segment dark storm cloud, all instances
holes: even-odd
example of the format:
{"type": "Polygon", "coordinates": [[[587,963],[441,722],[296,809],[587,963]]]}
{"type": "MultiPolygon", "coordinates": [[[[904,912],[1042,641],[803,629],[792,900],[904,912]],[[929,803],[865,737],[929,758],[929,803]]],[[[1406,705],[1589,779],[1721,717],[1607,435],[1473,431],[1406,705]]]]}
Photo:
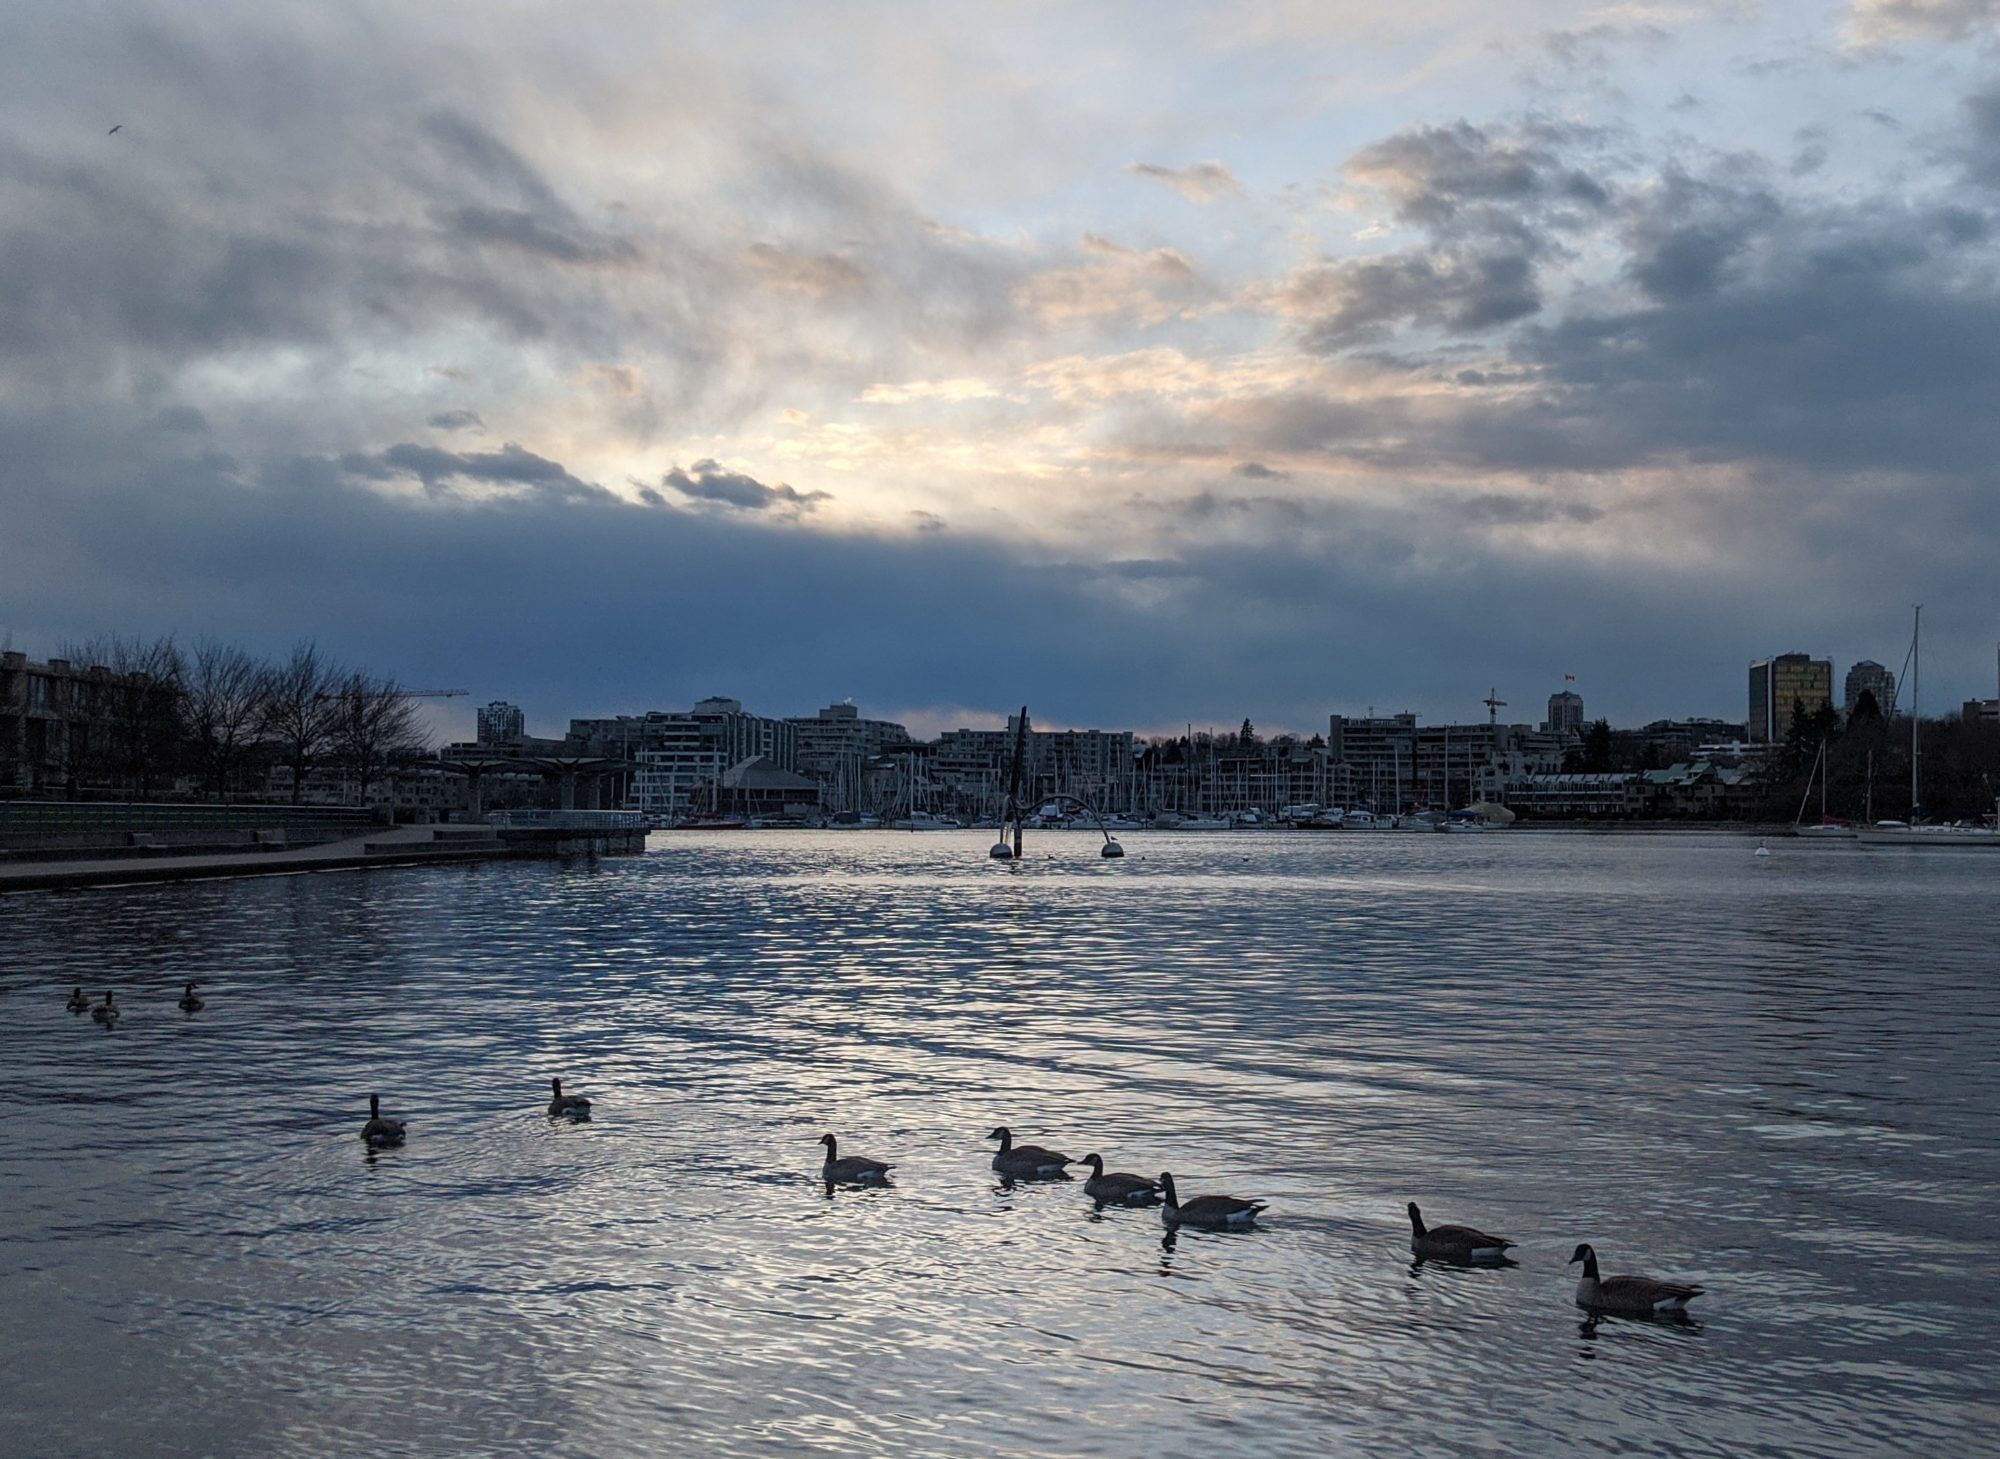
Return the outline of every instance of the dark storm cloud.
{"type": "MultiPolygon", "coordinates": [[[[1550,622],[1568,616],[1565,650],[1680,667],[1687,644],[1755,606],[1724,592],[1686,612],[1677,580],[1620,580],[1631,620],[1577,621],[1576,601],[1614,590],[1588,562],[1558,573],[1469,559],[1448,593],[1404,577],[1411,540],[1378,530],[1271,545],[1195,544],[1184,555],[1095,565],[1026,563],[1002,545],[953,535],[895,539],[765,531],[746,518],[648,511],[598,496],[569,502],[538,494],[475,503],[451,496],[421,512],[347,483],[328,463],[292,460],[245,485],[192,460],[163,459],[58,440],[0,482],[0,511],[42,545],[7,587],[15,630],[33,640],[116,629],[220,633],[269,654],[308,634],[339,655],[416,681],[463,680],[478,695],[522,701],[537,724],[558,730],[568,715],[680,707],[722,687],[763,713],[802,713],[845,693],[869,703],[1033,704],[1041,715],[1110,726],[1252,716],[1311,730],[1331,703],[1362,694],[1421,702],[1437,679],[1485,688],[1495,674],[1546,675],[1536,649],[1550,622]],[[115,579],[91,580],[75,564],[109,558],[126,567],[115,579]],[[1343,645],[1337,669],[1324,666],[1329,637],[1343,645]],[[1411,640],[1436,645],[1419,663],[1407,651],[1411,640]],[[702,624],[701,632],[661,633],[661,624],[702,624]]],[[[1,419],[0,443],[23,444],[1,419]]]]}
{"type": "Polygon", "coordinates": [[[1722,175],[1692,176],[1678,168],[1669,168],[1653,189],[1631,207],[1625,227],[1629,274],[1655,301],[1672,302],[1713,293],[1733,263],[1781,222],[1784,207],[1751,166],[1730,166],[1722,175]]]}
{"type": "Polygon", "coordinates": [[[436,430],[461,431],[466,430],[479,431],[484,429],[485,423],[481,416],[473,410],[460,408],[435,413],[427,417],[427,424],[436,430]]]}
{"type": "Polygon", "coordinates": [[[1297,270],[1279,294],[1281,309],[1300,321],[1306,347],[1331,352],[1382,339],[1395,327],[1410,325],[1462,334],[1489,331],[1537,314],[1543,306],[1542,267],[1565,253],[1564,238],[1597,225],[1615,206],[1610,185],[1568,154],[1587,153],[1600,139],[1595,131],[1536,120],[1511,129],[1469,124],[1408,129],[1358,152],[1346,168],[1349,177],[1388,196],[1398,221],[1429,236],[1425,246],[1363,260],[1324,260],[1297,270]]]}
{"type": "Polygon", "coordinates": [[[733,510],[796,514],[814,509],[820,502],[833,499],[829,493],[817,490],[802,493],[787,484],[766,485],[745,474],[729,471],[714,460],[698,460],[689,471],[676,466],[662,477],[662,484],[695,501],[714,504],[733,510]]]}
{"type": "Polygon", "coordinates": [[[552,498],[582,501],[612,498],[604,488],[578,479],[558,464],[511,442],[494,452],[458,453],[431,446],[408,443],[394,445],[378,453],[351,453],[340,458],[340,469],[354,476],[379,482],[401,477],[418,479],[428,492],[438,493],[463,483],[519,489],[552,498]]]}
{"type": "MultiPolygon", "coordinates": [[[[1386,470],[1605,472],[1673,464],[1760,464],[1841,473],[1982,473],[2000,449],[1987,383],[2000,375],[2000,303],[1988,210],[1961,196],[1806,196],[1789,190],[1784,167],[1753,154],[1684,154],[1638,170],[1629,159],[1613,168],[1599,134],[1531,127],[1511,131],[1462,125],[1409,131],[1363,151],[1351,171],[1395,199],[1398,219],[1428,232],[1433,245],[1370,261],[1329,263],[1295,273],[1284,298],[1308,346],[1331,353],[1381,345],[1409,327],[1445,336],[1433,351],[1439,375],[1475,388],[1421,415],[1410,400],[1383,400],[1372,425],[1339,401],[1298,394],[1234,401],[1223,414],[1242,450],[1324,451],[1386,470]],[[1632,290],[1573,295],[1555,320],[1546,318],[1546,264],[1585,252],[1612,262],[1632,290]],[[1456,366],[1452,349],[1481,334],[1493,338],[1478,369],[1456,366]],[[1476,388],[1504,381],[1513,388],[1498,397],[1476,388]],[[1520,251],[1493,255],[1504,239],[1520,251]]],[[[1977,181],[2000,184],[2000,88],[1971,97],[1960,161],[1977,181]]],[[[1420,346],[1405,367],[1422,369],[1420,346]]]]}
{"type": "Polygon", "coordinates": [[[1263,480],[1276,479],[1284,479],[1288,473],[1269,467],[1258,461],[1245,461],[1233,468],[1233,474],[1246,478],[1263,480]]]}

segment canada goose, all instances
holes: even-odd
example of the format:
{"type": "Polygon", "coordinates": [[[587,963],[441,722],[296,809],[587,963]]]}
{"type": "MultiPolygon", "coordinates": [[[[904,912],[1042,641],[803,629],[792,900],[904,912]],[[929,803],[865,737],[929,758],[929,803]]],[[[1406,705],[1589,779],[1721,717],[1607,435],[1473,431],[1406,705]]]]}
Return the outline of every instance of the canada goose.
{"type": "Polygon", "coordinates": [[[1584,1272],[1576,1291],[1576,1303],[1587,1310],[1632,1315],[1643,1315],[1685,1311],[1686,1303],[1705,1291],[1701,1287],[1663,1281],[1641,1275],[1619,1275],[1600,1280],[1596,1254],[1592,1246],[1586,1243],[1577,1246],[1569,1264],[1584,1263],[1584,1272]]]}
{"type": "Polygon", "coordinates": [[[74,989],[66,1004],[66,1008],[73,1013],[81,1013],[89,1010],[90,1006],[89,999],[80,986],[74,989]]]}
{"type": "Polygon", "coordinates": [[[563,1094],[561,1078],[551,1078],[552,1098],[548,1107],[548,1113],[550,1117],[567,1116],[579,1119],[590,1119],[591,1101],[588,1097],[563,1094]]]}
{"type": "Polygon", "coordinates": [[[191,981],[185,984],[183,996],[178,1000],[177,1006],[182,1010],[190,1014],[201,1010],[205,1005],[205,1001],[194,994],[196,984],[191,981]]]}
{"type": "Polygon", "coordinates": [[[892,1165],[858,1156],[839,1157],[836,1136],[828,1132],[818,1141],[825,1146],[827,1153],[821,1171],[824,1182],[830,1186],[836,1184],[876,1185],[886,1184],[892,1165]]]}
{"type": "Polygon", "coordinates": [[[992,1168],[1005,1175],[1017,1178],[1044,1178],[1062,1175],[1069,1164],[1076,1163],[1063,1154],[1035,1145],[1013,1146],[1010,1129],[1004,1126],[994,1128],[987,1138],[1000,1140],[1000,1146],[992,1161],[992,1168]]]}
{"type": "Polygon", "coordinates": [[[371,1094],[369,1098],[370,1117],[361,1132],[361,1139],[372,1149],[399,1147],[406,1141],[406,1122],[381,1117],[379,1107],[379,1095],[371,1094]]]}
{"type": "Polygon", "coordinates": [[[1406,1207],[1412,1226],[1411,1251],[1419,1257],[1464,1262],[1500,1260],[1515,1243],[1463,1225],[1444,1225],[1427,1229],[1417,1204],[1411,1201],[1406,1207]]]}
{"type": "Polygon", "coordinates": [[[103,1004],[91,1008],[91,1016],[94,1023],[107,1026],[112,1025],[120,1015],[121,1011],[115,1004],[112,992],[106,991],[103,1004]]]}
{"type": "Polygon", "coordinates": [[[1091,1152],[1080,1163],[1090,1166],[1093,1173],[1085,1182],[1084,1192],[1100,1204],[1129,1205],[1148,1205],[1156,1203],[1161,1198],[1161,1190],[1157,1182],[1134,1174],[1117,1172],[1107,1174],[1104,1170],[1102,1156],[1091,1152]]]}
{"type": "Polygon", "coordinates": [[[1163,1221],[1170,1226],[1185,1225],[1221,1230],[1248,1228],[1267,1206],[1266,1202],[1241,1199],[1229,1196],[1206,1195],[1195,1198],[1183,1205],[1179,1202],[1172,1173],[1162,1172],[1158,1182],[1164,1193],[1163,1221]]]}

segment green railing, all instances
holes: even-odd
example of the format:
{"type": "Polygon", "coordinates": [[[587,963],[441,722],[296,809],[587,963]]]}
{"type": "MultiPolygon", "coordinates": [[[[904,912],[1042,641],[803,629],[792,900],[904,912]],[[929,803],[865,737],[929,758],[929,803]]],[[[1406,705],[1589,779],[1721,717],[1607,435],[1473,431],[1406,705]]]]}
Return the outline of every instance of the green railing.
{"type": "Polygon", "coordinates": [[[372,811],[358,808],[248,804],[106,803],[72,802],[0,801],[0,838],[53,837],[119,833],[221,833],[276,829],[315,830],[365,829],[375,822],[372,811]]]}

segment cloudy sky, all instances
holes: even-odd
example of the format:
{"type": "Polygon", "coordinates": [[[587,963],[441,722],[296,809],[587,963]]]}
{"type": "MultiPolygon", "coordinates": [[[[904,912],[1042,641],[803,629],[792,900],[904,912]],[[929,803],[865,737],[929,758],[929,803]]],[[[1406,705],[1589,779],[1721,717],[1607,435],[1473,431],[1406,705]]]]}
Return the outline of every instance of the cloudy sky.
{"type": "Polygon", "coordinates": [[[1330,710],[1474,719],[1490,686],[1532,719],[1566,672],[1613,722],[1743,712],[1746,662],[1789,649],[1902,665],[1912,602],[1925,602],[1926,705],[1993,690],[2000,590],[2000,0],[1580,5],[1551,0],[1276,0],[1263,4],[307,4],[47,4],[16,6],[0,56],[0,627],[33,654],[106,630],[219,636],[275,653],[300,636],[405,680],[518,700],[543,732],[575,714],[681,707],[714,692],[783,714],[846,698],[919,727],[983,722],[1026,699],[1043,723],[1155,729],[1185,722],[1319,728],[1330,710]]]}

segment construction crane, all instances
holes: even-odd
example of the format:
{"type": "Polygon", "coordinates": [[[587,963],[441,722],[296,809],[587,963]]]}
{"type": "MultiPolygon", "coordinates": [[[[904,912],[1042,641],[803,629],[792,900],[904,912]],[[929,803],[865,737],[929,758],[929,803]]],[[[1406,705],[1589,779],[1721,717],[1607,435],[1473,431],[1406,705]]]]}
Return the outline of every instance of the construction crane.
{"type": "Polygon", "coordinates": [[[1482,702],[1489,710],[1489,726],[1497,726],[1497,710],[1501,707],[1506,707],[1507,701],[1497,699],[1497,687],[1489,688],[1489,695],[1482,702]]]}
{"type": "MultiPolygon", "coordinates": [[[[460,688],[436,689],[406,689],[398,688],[391,691],[393,697],[402,698],[437,697],[465,697],[470,691],[460,688]]],[[[313,696],[317,700],[328,700],[342,697],[341,691],[323,691],[313,696]]]]}

